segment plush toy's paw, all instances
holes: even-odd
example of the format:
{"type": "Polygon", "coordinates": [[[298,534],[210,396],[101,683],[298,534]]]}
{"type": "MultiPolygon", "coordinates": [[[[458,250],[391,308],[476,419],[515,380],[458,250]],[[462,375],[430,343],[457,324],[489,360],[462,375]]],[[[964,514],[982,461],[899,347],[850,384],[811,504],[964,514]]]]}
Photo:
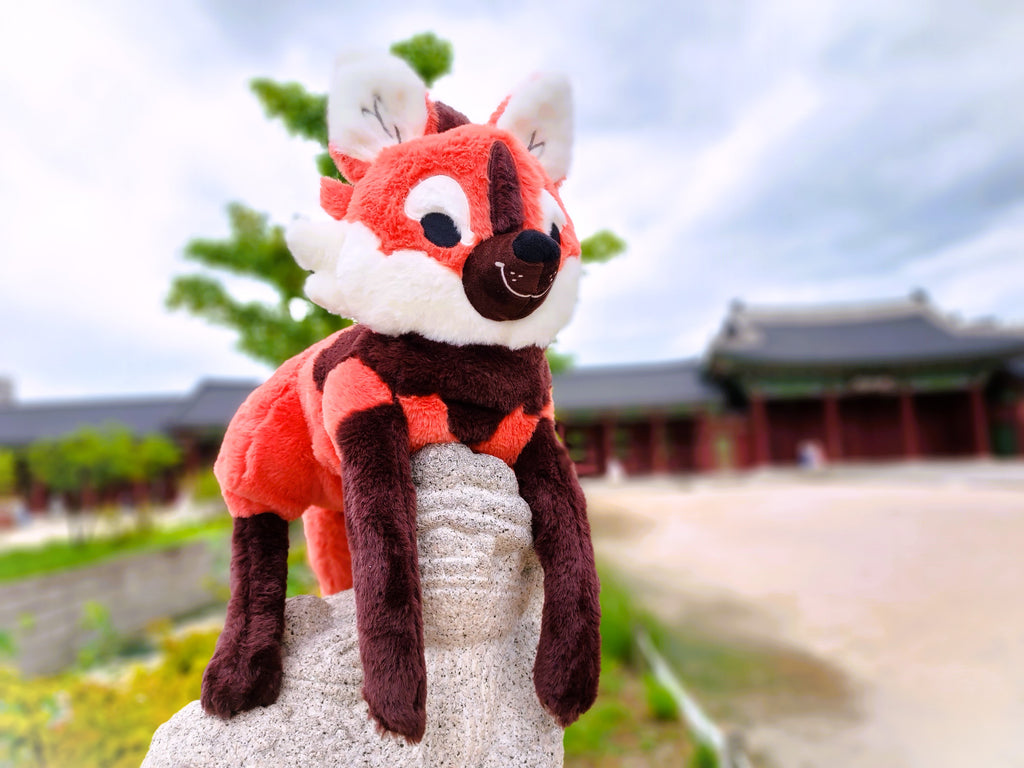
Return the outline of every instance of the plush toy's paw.
{"type": "Polygon", "coordinates": [[[393,685],[386,691],[383,686],[364,686],[363,694],[368,704],[370,715],[377,723],[377,730],[381,735],[392,734],[404,737],[409,744],[416,744],[422,740],[426,725],[426,684],[425,675],[419,675],[419,681],[413,686],[393,685]]]}
{"type": "Polygon", "coordinates": [[[250,653],[240,652],[230,655],[217,652],[208,664],[203,677],[201,693],[201,705],[208,714],[227,719],[241,712],[260,706],[267,706],[275,702],[280,692],[282,677],[282,663],[280,649],[277,645],[250,653]]]}
{"type": "Polygon", "coordinates": [[[572,648],[542,633],[534,666],[534,683],[536,692],[541,703],[563,728],[568,727],[593,705],[597,695],[600,670],[600,639],[596,632],[585,631],[579,642],[572,648]]]}

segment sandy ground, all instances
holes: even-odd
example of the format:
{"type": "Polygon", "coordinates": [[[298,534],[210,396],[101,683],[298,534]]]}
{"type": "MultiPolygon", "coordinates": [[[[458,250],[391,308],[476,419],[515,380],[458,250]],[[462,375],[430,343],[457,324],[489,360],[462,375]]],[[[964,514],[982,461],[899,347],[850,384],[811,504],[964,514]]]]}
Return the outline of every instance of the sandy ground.
{"type": "Polygon", "coordinates": [[[961,768],[968,766],[1024,767],[1024,464],[967,463],[835,470],[809,478],[794,472],[768,472],[741,478],[587,484],[598,552],[624,571],[655,586],[653,608],[674,621],[691,609],[694,621],[703,621],[696,605],[730,605],[731,631],[790,644],[814,654],[843,671],[855,690],[854,717],[835,717],[825,712],[773,716],[769,712],[745,735],[753,750],[766,752],[779,767],[961,768]]]}

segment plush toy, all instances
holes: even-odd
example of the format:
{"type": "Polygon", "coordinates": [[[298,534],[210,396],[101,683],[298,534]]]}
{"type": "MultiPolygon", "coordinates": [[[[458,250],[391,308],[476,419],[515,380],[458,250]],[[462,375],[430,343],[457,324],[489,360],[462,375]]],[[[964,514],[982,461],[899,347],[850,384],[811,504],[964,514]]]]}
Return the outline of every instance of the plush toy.
{"type": "Polygon", "coordinates": [[[558,195],[571,154],[571,95],[565,79],[542,75],[529,80],[504,101],[486,125],[473,124],[457,110],[428,98],[421,80],[398,58],[348,57],[337,63],[328,105],[329,152],[350,184],[323,178],[320,202],[334,220],[293,224],[287,239],[297,261],[312,272],[305,291],[319,305],[358,322],[284,363],[240,408],[228,429],[215,470],[234,520],[231,595],[226,624],[205,675],[201,701],[207,712],[224,717],[274,701],[279,694],[289,521],[303,516],[311,563],[325,595],[354,587],[365,699],[380,728],[416,743],[424,734],[426,685],[411,454],[427,444],[457,441],[507,462],[518,479],[520,494],[532,509],[534,546],[544,572],[544,604],[533,678],[539,701],[565,727],[595,701],[600,657],[598,586],[583,495],[567,452],[556,436],[545,348],[572,315],[581,268],[579,242],[558,195]]]}

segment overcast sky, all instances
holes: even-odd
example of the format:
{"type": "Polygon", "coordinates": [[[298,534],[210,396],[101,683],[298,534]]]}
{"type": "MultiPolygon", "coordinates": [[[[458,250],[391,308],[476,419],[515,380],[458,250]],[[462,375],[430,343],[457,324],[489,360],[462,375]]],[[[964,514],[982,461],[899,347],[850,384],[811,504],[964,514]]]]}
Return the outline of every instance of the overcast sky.
{"type": "MultiPolygon", "coordinates": [[[[734,297],[752,304],[794,304],[885,299],[924,289],[941,308],[969,319],[992,316],[1007,324],[1024,324],[1024,8],[1021,2],[816,1],[647,3],[629,0],[392,3],[35,1],[0,10],[0,374],[13,379],[19,400],[188,391],[203,377],[261,379],[270,372],[234,350],[234,333],[163,308],[171,276],[192,270],[180,253],[188,238],[226,235],[225,204],[240,199],[285,224],[295,213],[317,214],[315,146],[291,138],[264,117],[246,82],[256,76],[296,80],[323,92],[334,56],[345,47],[378,47],[429,29],[455,44],[455,68],[433,93],[480,122],[523,77],[539,69],[564,71],[573,80],[577,106],[575,159],[563,196],[582,236],[607,225],[628,240],[629,252],[611,264],[589,268],[576,316],[558,342],[583,365],[670,359],[701,354],[734,297]]],[[[245,297],[263,296],[260,286],[235,282],[232,288],[245,297]]]]}

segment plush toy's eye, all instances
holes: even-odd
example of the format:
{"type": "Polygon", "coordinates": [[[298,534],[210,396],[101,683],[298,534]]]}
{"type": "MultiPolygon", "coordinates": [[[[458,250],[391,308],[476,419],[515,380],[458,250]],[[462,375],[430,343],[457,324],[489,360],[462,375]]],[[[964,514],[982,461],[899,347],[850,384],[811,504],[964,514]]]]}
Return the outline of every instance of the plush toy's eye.
{"type": "Polygon", "coordinates": [[[554,196],[546,190],[542,190],[540,194],[540,204],[545,230],[552,239],[561,244],[561,230],[566,226],[567,220],[564,212],[554,196]]]}
{"type": "Polygon", "coordinates": [[[451,217],[443,213],[437,212],[432,212],[423,216],[420,220],[424,235],[429,241],[441,247],[449,248],[455,246],[461,239],[460,233],[455,223],[451,217]]]}
{"type": "Polygon", "coordinates": [[[404,211],[407,216],[421,225],[425,239],[439,247],[450,248],[459,244],[470,245],[474,243],[474,235],[470,228],[470,210],[467,196],[457,181],[447,175],[435,175],[422,180],[411,189],[404,204],[404,211]]]}

